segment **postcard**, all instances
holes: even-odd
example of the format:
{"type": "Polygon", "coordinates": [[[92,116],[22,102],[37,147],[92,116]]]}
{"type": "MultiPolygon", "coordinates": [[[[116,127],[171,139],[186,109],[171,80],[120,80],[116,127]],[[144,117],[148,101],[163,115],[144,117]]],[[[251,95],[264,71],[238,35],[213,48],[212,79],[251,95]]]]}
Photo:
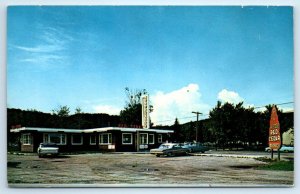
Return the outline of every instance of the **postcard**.
{"type": "Polygon", "coordinates": [[[289,6],[92,6],[7,6],[7,179],[9,187],[294,187],[294,70],[293,7],[289,6]]]}

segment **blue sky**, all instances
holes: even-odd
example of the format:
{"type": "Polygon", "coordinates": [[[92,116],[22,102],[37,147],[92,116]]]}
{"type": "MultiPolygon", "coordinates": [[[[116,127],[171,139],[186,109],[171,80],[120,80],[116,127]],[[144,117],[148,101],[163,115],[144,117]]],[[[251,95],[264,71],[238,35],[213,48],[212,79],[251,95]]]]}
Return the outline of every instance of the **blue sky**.
{"type": "MultiPolygon", "coordinates": [[[[9,108],[36,109],[47,113],[59,106],[68,105],[72,111],[78,106],[85,112],[104,112],[116,115],[124,106],[126,98],[124,88],[145,89],[149,92],[154,111],[151,116],[156,125],[161,121],[192,116],[191,111],[199,111],[207,114],[216,104],[218,100],[236,103],[242,100],[248,106],[261,106],[274,103],[292,102],[294,97],[293,70],[293,13],[291,7],[213,7],[203,6],[189,7],[179,6],[175,7],[169,6],[160,7],[152,6],[105,6],[99,7],[89,6],[85,7],[77,6],[72,7],[22,6],[8,8],[7,44],[7,104],[9,108]]],[[[280,108],[291,109],[292,103],[287,107],[280,108]]],[[[188,121],[181,119],[182,124],[188,121]]]]}

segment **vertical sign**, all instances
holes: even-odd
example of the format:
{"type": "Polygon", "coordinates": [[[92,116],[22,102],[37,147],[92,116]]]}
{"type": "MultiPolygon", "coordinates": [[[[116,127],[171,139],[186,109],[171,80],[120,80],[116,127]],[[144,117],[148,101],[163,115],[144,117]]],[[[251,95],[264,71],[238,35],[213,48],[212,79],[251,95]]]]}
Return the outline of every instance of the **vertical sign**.
{"type": "Polygon", "coordinates": [[[142,112],[142,127],[148,129],[150,128],[150,123],[149,114],[150,110],[149,105],[149,95],[143,95],[141,96],[142,112]]]}
{"type": "Polygon", "coordinates": [[[279,124],[277,112],[275,106],[273,105],[272,109],[270,122],[269,135],[269,147],[273,150],[279,150],[281,146],[281,141],[280,128],[280,124],[279,124]]]}

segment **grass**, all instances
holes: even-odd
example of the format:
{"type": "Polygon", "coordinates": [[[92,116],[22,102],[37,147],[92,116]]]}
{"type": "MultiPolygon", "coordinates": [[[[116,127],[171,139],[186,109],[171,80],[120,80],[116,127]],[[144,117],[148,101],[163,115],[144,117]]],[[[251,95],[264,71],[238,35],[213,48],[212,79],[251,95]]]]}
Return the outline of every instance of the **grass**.
{"type": "Polygon", "coordinates": [[[294,161],[280,161],[268,159],[257,159],[261,161],[267,162],[267,164],[266,165],[258,166],[257,169],[260,170],[266,170],[283,171],[294,171],[294,161]]]}

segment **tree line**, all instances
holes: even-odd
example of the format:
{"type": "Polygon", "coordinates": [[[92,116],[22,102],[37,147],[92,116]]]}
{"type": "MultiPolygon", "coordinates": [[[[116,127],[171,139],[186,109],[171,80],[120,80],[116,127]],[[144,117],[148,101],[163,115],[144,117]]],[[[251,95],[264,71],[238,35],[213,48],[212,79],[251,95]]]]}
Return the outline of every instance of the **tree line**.
{"type": "MultiPolygon", "coordinates": [[[[197,139],[201,142],[211,143],[218,148],[226,148],[245,147],[258,146],[265,147],[268,143],[268,136],[269,124],[272,106],[267,104],[265,112],[257,111],[253,108],[245,108],[242,102],[237,104],[225,103],[223,104],[218,101],[216,106],[209,112],[209,118],[195,122],[191,122],[180,124],[176,117],[174,124],[170,126],[154,126],[151,122],[151,128],[168,129],[174,130],[174,134],[170,137],[173,142],[191,142],[197,139]],[[196,137],[196,128],[198,136],[196,137]]],[[[81,109],[77,107],[74,114],[70,115],[70,108],[67,106],[61,106],[56,109],[52,110],[52,113],[45,113],[35,110],[7,109],[7,117],[8,143],[16,140],[14,136],[10,131],[13,126],[18,125],[29,127],[60,128],[79,129],[86,129],[91,128],[124,126],[128,127],[137,126],[141,126],[142,120],[141,115],[142,107],[140,101],[142,95],[147,94],[147,90],[137,90],[133,91],[125,87],[125,93],[127,98],[124,109],[120,111],[120,116],[116,115],[111,115],[100,113],[91,114],[89,113],[83,113],[81,109]]],[[[284,113],[276,107],[278,114],[281,130],[281,134],[294,126],[293,112],[288,113],[284,113]]],[[[150,105],[150,112],[155,108],[150,105]]]]}
{"type": "MultiPolygon", "coordinates": [[[[272,107],[272,105],[266,105],[266,110],[262,112],[260,111],[256,112],[254,108],[246,108],[243,106],[243,102],[236,104],[218,102],[216,106],[209,112],[209,118],[196,122],[191,122],[180,125],[177,118],[172,127],[175,131],[174,132],[173,141],[182,142],[186,141],[190,142],[196,139],[196,130],[198,126],[198,140],[201,142],[211,143],[217,148],[225,149],[226,148],[232,149],[241,147],[251,149],[265,148],[268,144],[268,135],[270,118],[272,107]]],[[[280,124],[281,134],[285,132],[294,126],[294,112],[284,113],[276,106],[275,106],[277,110],[280,124]]]]}
{"type": "Polygon", "coordinates": [[[7,129],[11,128],[16,125],[24,126],[29,127],[35,127],[56,128],[82,129],[101,127],[116,126],[119,124],[119,116],[111,115],[100,113],[96,113],[92,114],[88,113],[77,113],[70,115],[67,110],[65,105],[56,112],[50,113],[45,113],[35,110],[29,110],[13,109],[7,108],[7,129]]]}
{"type": "Polygon", "coordinates": [[[8,143],[12,143],[17,142],[17,136],[9,130],[16,127],[30,127],[53,128],[57,128],[80,129],[85,129],[103,127],[118,126],[120,121],[120,117],[115,115],[111,115],[100,113],[91,114],[89,113],[84,113],[78,109],[74,114],[70,115],[70,109],[66,106],[61,106],[50,113],[45,113],[35,110],[25,110],[10,108],[7,109],[7,125],[8,143]]]}

